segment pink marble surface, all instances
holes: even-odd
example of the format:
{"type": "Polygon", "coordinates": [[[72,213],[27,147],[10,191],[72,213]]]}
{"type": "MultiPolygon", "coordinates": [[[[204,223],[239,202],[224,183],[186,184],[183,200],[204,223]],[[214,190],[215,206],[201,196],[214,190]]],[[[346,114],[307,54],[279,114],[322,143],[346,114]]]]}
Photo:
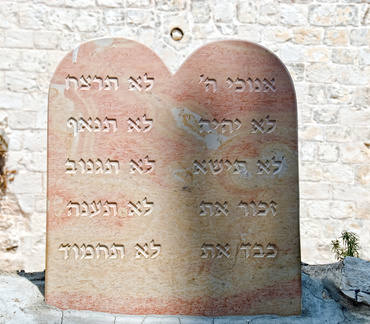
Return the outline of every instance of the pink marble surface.
{"type": "Polygon", "coordinates": [[[289,75],[282,63],[272,54],[258,45],[241,41],[222,41],[203,46],[190,56],[175,75],[171,74],[156,54],[144,46],[133,41],[118,38],[97,40],[82,44],[63,59],[52,78],[49,95],[47,258],[46,279],[46,303],[65,309],[82,309],[131,314],[173,314],[210,316],[268,314],[291,315],[300,313],[301,301],[296,105],[294,88],[289,75]]]}

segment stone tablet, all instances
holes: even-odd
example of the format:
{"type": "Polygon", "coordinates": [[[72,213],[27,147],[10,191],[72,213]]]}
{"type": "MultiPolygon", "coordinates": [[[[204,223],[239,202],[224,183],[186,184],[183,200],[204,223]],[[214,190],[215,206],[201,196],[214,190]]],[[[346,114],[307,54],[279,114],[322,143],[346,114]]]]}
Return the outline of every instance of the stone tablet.
{"type": "Polygon", "coordinates": [[[130,314],[166,314],[214,316],[268,314],[287,315],[300,314],[301,298],[296,98],[291,78],[281,61],[263,47],[244,41],[222,41],[203,46],[187,59],[176,74],[172,75],[156,54],[146,47],[131,40],[116,38],[91,41],[83,44],[68,54],[59,65],[51,81],[49,96],[48,161],[48,192],[46,302],[63,309],[79,309],[130,314]]]}

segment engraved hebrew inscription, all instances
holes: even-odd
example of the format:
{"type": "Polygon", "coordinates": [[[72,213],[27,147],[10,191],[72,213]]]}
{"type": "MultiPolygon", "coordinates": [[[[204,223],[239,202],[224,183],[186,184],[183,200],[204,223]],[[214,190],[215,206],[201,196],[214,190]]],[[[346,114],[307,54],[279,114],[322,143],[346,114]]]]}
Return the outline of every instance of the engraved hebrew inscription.
{"type": "Polygon", "coordinates": [[[219,216],[223,215],[224,216],[228,216],[229,214],[228,208],[228,204],[229,203],[225,202],[222,204],[218,202],[214,203],[206,202],[202,201],[200,205],[200,216],[219,216]]]}
{"type": "Polygon", "coordinates": [[[158,257],[161,252],[162,248],[160,244],[156,244],[155,245],[154,240],[152,240],[149,246],[146,242],[144,245],[140,245],[138,242],[135,247],[136,251],[135,258],[137,259],[141,259],[139,258],[144,257],[146,259],[153,259],[157,257],[158,257]]]}
{"type": "Polygon", "coordinates": [[[133,174],[137,173],[142,174],[147,174],[153,172],[153,171],[155,167],[155,161],[153,160],[149,160],[149,158],[147,155],[144,159],[144,161],[141,159],[136,161],[132,159],[130,162],[130,173],[133,174]]]}
{"type": "Polygon", "coordinates": [[[74,160],[67,159],[65,164],[66,168],[65,173],[70,174],[74,174],[79,171],[82,174],[118,174],[120,170],[120,166],[118,161],[114,160],[107,159],[107,160],[104,164],[100,158],[95,161],[90,159],[85,161],[84,159],[80,159],[77,164],[74,160]]]}
{"type": "Polygon", "coordinates": [[[263,162],[259,160],[257,162],[257,168],[258,166],[257,174],[266,174],[268,175],[272,173],[273,174],[277,174],[281,171],[283,164],[283,159],[279,160],[276,160],[274,156],[271,160],[267,160],[264,162],[263,162]]]}
{"type": "Polygon", "coordinates": [[[151,214],[153,210],[154,206],[154,203],[152,202],[148,202],[146,196],[141,203],[141,201],[138,201],[136,204],[130,201],[128,204],[128,215],[130,216],[134,215],[141,216],[146,216],[151,214]]]}
{"type": "Polygon", "coordinates": [[[250,258],[248,257],[257,258],[265,258],[263,257],[270,258],[275,258],[278,253],[278,250],[276,245],[274,244],[268,243],[265,247],[261,244],[256,243],[252,245],[251,243],[244,243],[240,246],[240,250],[244,250],[245,252],[245,258],[250,258]]]}
{"type": "Polygon", "coordinates": [[[134,120],[130,118],[129,117],[127,121],[128,123],[128,132],[132,132],[135,131],[140,133],[141,132],[145,133],[151,130],[153,126],[153,119],[148,119],[145,114],[140,118],[137,118],[134,120]]]}
{"type": "Polygon", "coordinates": [[[226,171],[232,170],[234,174],[242,174],[246,175],[248,174],[246,161],[236,160],[232,163],[228,160],[222,160],[224,159],[219,160],[209,160],[208,163],[204,159],[201,163],[197,160],[194,161],[194,174],[201,174],[199,173],[207,174],[209,168],[212,174],[216,175],[221,173],[222,171],[226,171]]]}
{"type": "Polygon", "coordinates": [[[153,88],[154,84],[154,77],[149,77],[147,73],[145,73],[142,77],[140,76],[136,78],[130,76],[128,80],[129,82],[129,90],[132,91],[136,91],[141,92],[142,90],[147,91],[151,90],[153,88]]]}
{"type": "Polygon", "coordinates": [[[229,259],[231,255],[230,255],[229,251],[230,249],[228,244],[223,245],[219,244],[216,245],[212,244],[208,244],[204,243],[201,248],[203,252],[201,256],[201,258],[210,258],[212,259],[217,258],[221,258],[225,257],[225,258],[229,259]]]}
{"type": "Polygon", "coordinates": [[[113,89],[117,91],[119,87],[118,78],[114,77],[110,77],[108,74],[105,78],[103,82],[103,78],[95,75],[93,78],[90,75],[86,76],[82,75],[79,79],[77,77],[68,75],[65,80],[65,84],[66,90],[88,90],[95,89],[94,84],[97,84],[97,88],[99,91],[104,90],[109,90],[113,89]]]}
{"type": "Polygon", "coordinates": [[[80,217],[93,217],[101,215],[104,216],[117,216],[118,212],[117,205],[115,202],[107,202],[103,203],[100,201],[96,202],[94,201],[88,205],[85,201],[81,203],[75,202],[70,201],[67,205],[67,215],[71,217],[71,216],[80,217]]]}
{"type": "Polygon", "coordinates": [[[68,127],[72,128],[74,136],[76,136],[80,133],[86,131],[91,133],[94,132],[117,132],[117,120],[111,118],[105,117],[102,122],[101,119],[97,118],[93,121],[91,117],[87,119],[81,118],[78,120],[72,117],[68,119],[67,124],[68,127]]]}
{"type": "Polygon", "coordinates": [[[125,250],[124,245],[116,245],[114,242],[108,249],[108,245],[104,245],[99,243],[95,247],[91,244],[83,244],[79,246],[76,244],[71,245],[69,244],[61,244],[58,250],[64,253],[64,259],[67,260],[71,255],[75,260],[79,259],[83,260],[104,258],[105,259],[123,259],[125,256],[125,250]]]}
{"type": "Polygon", "coordinates": [[[277,211],[277,203],[273,201],[269,203],[263,201],[259,201],[259,203],[256,203],[253,201],[248,204],[248,203],[242,201],[239,203],[239,207],[244,210],[244,216],[250,216],[248,215],[255,216],[266,216],[270,215],[275,216],[277,211]]]}
{"type": "Polygon", "coordinates": [[[198,127],[199,133],[210,133],[214,130],[216,130],[221,129],[221,133],[224,134],[224,133],[231,134],[235,131],[236,131],[240,128],[242,124],[240,120],[239,119],[231,120],[223,118],[220,122],[216,119],[213,119],[212,122],[209,120],[201,118],[198,122],[199,128],[198,127]]]}
{"type": "Polygon", "coordinates": [[[254,119],[251,121],[252,127],[252,133],[257,133],[258,131],[262,133],[272,133],[276,128],[276,120],[270,120],[269,114],[265,119],[261,119],[259,122],[254,119]]]}

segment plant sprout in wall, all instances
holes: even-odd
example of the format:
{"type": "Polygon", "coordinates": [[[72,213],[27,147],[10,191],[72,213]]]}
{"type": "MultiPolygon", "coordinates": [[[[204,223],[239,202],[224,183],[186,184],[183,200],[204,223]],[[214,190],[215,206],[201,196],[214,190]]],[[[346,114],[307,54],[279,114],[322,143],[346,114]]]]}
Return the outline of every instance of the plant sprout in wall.
{"type": "Polygon", "coordinates": [[[345,257],[350,256],[355,257],[359,257],[359,252],[358,250],[360,249],[359,242],[359,236],[356,234],[352,232],[346,230],[342,231],[341,236],[336,240],[331,240],[332,250],[335,254],[336,259],[339,260],[343,260],[345,257]],[[339,239],[343,239],[342,240],[343,246],[341,246],[339,239]]]}

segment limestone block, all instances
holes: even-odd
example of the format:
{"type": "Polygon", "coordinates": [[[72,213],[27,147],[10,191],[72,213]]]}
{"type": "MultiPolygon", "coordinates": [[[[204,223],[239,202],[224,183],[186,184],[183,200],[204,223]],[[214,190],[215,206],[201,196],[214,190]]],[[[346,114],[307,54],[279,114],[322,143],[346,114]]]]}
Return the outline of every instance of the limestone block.
{"type": "Polygon", "coordinates": [[[51,31],[42,30],[35,33],[34,38],[34,43],[36,48],[43,49],[55,49],[58,47],[59,41],[59,34],[60,33],[51,31]]]}
{"type": "Polygon", "coordinates": [[[126,6],[129,8],[144,8],[151,7],[153,4],[153,0],[126,0],[126,6]]]}
{"type": "Polygon", "coordinates": [[[364,69],[359,68],[355,66],[345,65],[347,66],[342,66],[339,71],[338,77],[338,81],[343,84],[352,85],[367,85],[368,83],[368,77],[369,77],[366,70],[364,69]]]}
{"type": "Polygon", "coordinates": [[[330,201],[328,200],[319,200],[315,201],[307,202],[307,205],[308,217],[311,218],[326,219],[330,217],[330,201]]]}
{"type": "Polygon", "coordinates": [[[333,199],[338,200],[357,201],[370,202],[370,198],[368,193],[368,189],[362,186],[357,185],[343,184],[338,184],[340,183],[333,185],[333,199]]]}
{"type": "Polygon", "coordinates": [[[3,28],[8,28],[10,29],[15,27],[17,23],[17,12],[16,3],[2,2],[0,4],[0,27],[3,28]]]}
{"type": "Polygon", "coordinates": [[[300,152],[299,150],[300,155],[300,159],[301,161],[312,162],[316,160],[316,145],[314,142],[304,141],[300,143],[300,152]]]}
{"type": "Polygon", "coordinates": [[[360,46],[368,46],[368,45],[370,42],[370,32],[369,28],[359,28],[357,29],[352,29],[350,33],[350,41],[351,45],[360,46]]]}
{"type": "MultiPolygon", "coordinates": [[[[296,100],[291,78],[280,60],[261,46],[241,41],[222,41],[203,46],[187,59],[176,74],[171,73],[150,49],[133,41],[109,38],[84,43],[66,56],[58,67],[51,81],[49,100],[48,203],[46,285],[46,302],[64,309],[98,310],[113,313],[136,314],[174,314],[212,316],[274,313],[289,315],[300,313],[300,266],[298,220],[298,170],[296,100]]],[[[163,321],[180,321],[172,316],[163,321]]]]}
{"type": "Polygon", "coordinates": [[[337,218],[335,219],[342,218],[355,218],[356,212],[356,207],[354,202],[348,201],[335,201],[330,204],[330,214],[332,218],[337,218]]]}
{"type": "Polygon", "coordinates": [[[258,15],[257,3],[256,2],[252,0],[247,0],[249,1],[242,1],[237,4],[237,18],[239,22],[247,24],[251,23],[251,24],[256,22],[256,19],[258,15]]]}
{"type": "Polygon", "coordinates": [[[370,103],[370,87],[356,87],[354,98],[354,104],[360,108],[361,108],[358,115],[365,114],[366,114],[366,107],[369,107],[370,103]]]}
{"type": "Polygon", "coordinates": [[[292,77],[293,81],[298,82],[303,81],[304,79],[304,75],[305,67],[303,63],[291,63],[286,65],[292,77]]]}
{"type": "Polygon", "coordinates": [[[307,64],[306,69],[306,80],[313,83],[332,83],[336,80],[336,76],[337,72],[330,64],[320,63],[310,63],[312,64],[307,64]]]}
{"type": "Polygon", "coordinates": [[[97,5],[100,6],[104,7],[119,8],[124,6],[124,0],[97,0],[97,5]]]}
{"type": "Polygon", "coordinates": [[[326,140],[330,142],[348,142],[351,140],[351,136],[352,134],[351,129],[341,126],[330,126],[326,127],[326,140]]]}
{"type": "MultiPolygon", "coordinates": [[[[56,9],[52,9],[48,11],[48,16],[46,25],[48,30],[60,30],[66,32],[74,31],[76,28],[77,14],[77,10],[73,9],[65,8],[60,8],[56,9]]],[[[75,33],[71,34],[70,36],[72,40],[76,38],[81,36],[75,33]]],[[[88,3],[86,2],[78,1],[81,3],[88,3]]],[[[61,45],[61,49],[65,49],[62,47],[61,45]]]]}
{"type": "Polygon", "coordinates": [[[313,5],[309,7],[308,19],[310,24],[316,26],[332,26],[333,14],[332,6],[328,5],[313,5]]]}
{"type": "Polygon", "coordinates": [[[36,79],[37,76],[33,73],[26,72],[19,72],[15,71],[13,72],[6,72],[5,75],[5,81],[7,89],[11,91],[18,92],[30,92],[36,90],[37,86],[36,79]]]}
{"type": "Polygon", "coordinates": [[[100,27],[101,12],[96,10],[83,10],[78,13],[78,17],[76,20],[76,25],[79,31],[84,32],[91,32],[98,31],[100,27]]]}
{"type": "Polygon", "coordinates": [[[169,11],[179,11],[187,9],[187,0],[154,0],[155,4],[155,7],[160,10],[169,11]]]}
{"type": "Polygon", "coordinates": [[[362,185],[366,186],[370,185],[370,166],[368,165],[362,165],[356,167],[356,176],[355,178],[356,182],[362,185]]]}
{"type": "Polygon", "coordinates": [[[273,2],[273,3],[261,5],[259,9],[259,14],[257,20],[258,23],[264,25],[277,25],[280,19],[280,10],[279,5],[273,2]]]}
{"type": "Polygon", "coordinates": [[[353,183],[354,178],[354,174],[352,166],[347,165],[338,163],[329,163],[331,164],[326,164],[322,166],[323,173],[323,177],[327,180],[328,180],[334,183],[336,182],[343,183],[353,183]]]}
{"type": "Polygon", "coordinates": [[[20,10],[19,11],[19,18],[20,26],[25,29],[42,29],[45,25],[45,24],[47,13],[45,6],[40,4],[38,5],[33,5],[21,6],[20,10]]]}
{"type": "Polygon", "coordinates": [[[285,62],[293,62],[302,61],[302,54],[303,50],[302,46],[300,46],[292,44],[286,44],[288,45],[283,45],[280,47],[280,51],[281,59],[285,62]]]}
{"type": "Polygon", "coordinates": [[[336,6],[335,11],[334,24],[338,26],[349,26],[347,25],[358,26],[359,24],[359,18],[358,9],[356,6],[352,5],[340,5],[336,6]]]}
{"type": "Polygon", "coordinates": [[[321,183],[311,182],[301,181],[300,184],[301,195],[302,199],[323,200],[331,199],[332,197],[332,190],[331,185],[330,183],[320,182],[321,183]]]}
{"type": "Polygon", "coordinates": [[[286,25],[291,26],[295,26],[306,25],[307,23],[307,8],[302,6],[293,6],[290,4],[282,4],[280,5],[281,15],[281,22],[286,25]]]}
{"type": "Polygon", "coordinates": [[[86,8],[95,6],[95,0],[86,0],[82,1],[78,0],[65,0],[65,5],[66,7],[79,8],[86,8]]]}
{"type": "Polygon", "coordinates": [[[324,44],[326,44],[330,46],[346,46],[348,43],[349,38],[348,31],[343,29],[327,29],[325,32],[324,40],[324,44]]]}
{"type": "Polygon", "coordinates": [[[14,130],[25,130],[31,128],[35,128],[36,117],[37,113],[36,112],[28,111],[23,111],[21,115],[17,110],[10,110],[6,112],[8,119],[9,127],[14,130]]]}
{"type": "Polygon", "coordinates": [[[322,104],[320,105],[326,104],[327,100],[327,86],[322,84],[309,84],[308,89],[308,93],[307,100],[308,98],[308,103],[313,104],[322,104]]]}
{"type": "Polygon", "coordinates": [[[353,102],[353,89],[350,87],[343,85],[329,85],[326,87],[327,93],[327,98],[329,103],[336,104],[349,104],[353,102]]]}
{"type": "Polygon", "coordinates": [[[220,0],[215,2],[214,7],[214,19],[215,23],[231,23],[233,20],[235,16],[235,7],[233,3],[233,2],[225,0],[220,0]]]}
{"type": "MultiPolygon", "coordinates": [[[[316,125],[309,125],[309,124],[302,127],[300,133],[300,137],[305,140],[316,141],[323,141],[324,139],[325,130],[322,126],[316,125]]],[[[303,142],[302,145],[304,144],[303,142]]]]}
{"type": "Polygon", "coordinates": [[[307,181],[318,181],[322,180],[323,176],[322,168],[320,164],[316,163],[308,163],[302,162],[300,165],[300,180],[307,181]]]}
{"type": "Polygon", "coordinates": [[[346,257],[343,262],[342,276],[341,281],[341,290],[345,295],[349,297],[353,300],[357,302],[365,304],[370,306],[370,262],[358,258],[350,257],[346,257]]]}
{"type": "Polygon", "coordinates": [[[325,125],[336,124],[338,121],[338,117],[340,109],[340,106],[336,105],[327,105],[323,106],[319,105],[315,105],[313,108],[313,120],[320,124],[327,124],[325,125]]]}
{"type": "Polygon", "coordinates": [[[31,30],[6,30],[5,33],[5,43],[6,47],[15,48],[32,48],[33,46],[33,31],[31,30]]]}
{"type": "Polygon", "coordinates": [[[127,24],[133,26],[140,26],[141,28],[146,27],[154,27],[155,25],[155,16],[153,11],[144,9],[140,10],[134,9],[128,9],[126,15],[127,13],[127,24]]]}
{"type": "Polygon", "coordinates": [[[312,45],[316,45],[321,44],[323,36],[323,32],[321,28],[303,27],[293,28],[294,33],[293,42],[299,44],[312,45]]]}
{"type": "Polygon", "coordinates": [[[12,183],[9,184],[9,189],[14,193],[18,194],[18,193],[22,194],[33,193],[41,193],[42,183],[42,178],[40,173],[32,172],[23,172],[21,171],[17,173],[17,176],[12,183]]]}
{"type": "Polygon", "coordinates": [[[192,0],[191,3],[191,13],[193,17],[195,23],[205,23],[209,21],[210,19],[210,9],[209,2],[205,2],[202,0],[192,0]]]}
{"type": "Polygon", "coordinates": [[[330,57],[330,51],[327,47],[319,46],[313,46],[315,47],[310,47],[305,50],[305,55],[307,59],[305,59],[309,62],[322,62],[324,63],[329,61],[330,57]]]}
{"type": "Polygon", "coordinates": [[[340,151],[338,145],[335,143],[318,143],[317,146],[317,156],[319,161],[324,162],[335,162],[338,160],[340,151]]]}

